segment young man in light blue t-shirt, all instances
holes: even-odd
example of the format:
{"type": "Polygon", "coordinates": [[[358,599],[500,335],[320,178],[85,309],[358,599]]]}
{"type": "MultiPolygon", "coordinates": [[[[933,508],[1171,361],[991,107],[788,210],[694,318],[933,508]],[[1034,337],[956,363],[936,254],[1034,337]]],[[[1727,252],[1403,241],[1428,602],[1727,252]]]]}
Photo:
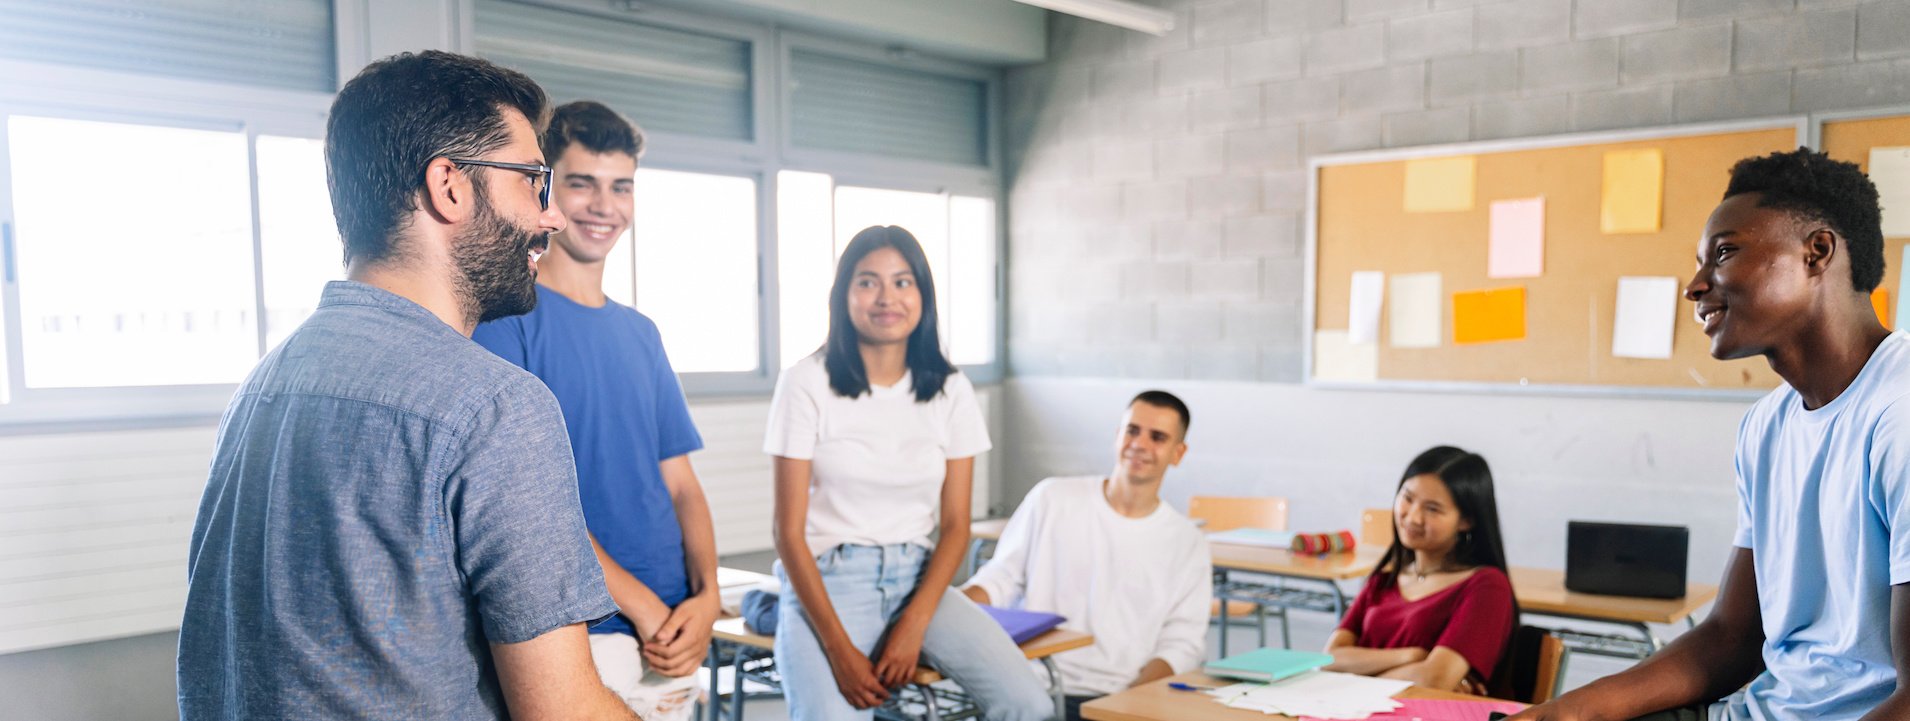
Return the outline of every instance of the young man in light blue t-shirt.
{"type": "Polygon", "coordinates": [[[553,208],[562,212],[570,227],[551,236],[550,251],[540,259],[536,308],[531,313],[478,326],[473,340],[541,378],[558,400],[574,452],[582,511],[608,588],[622,613],[590,629],[590,647],[601,680],[645,720],[688,720],[697,692],[696,675],[720,607],[710,509],[687,455],[703,447],[653,321],[635,310],[607,298],[602,289],[606,257],[631,225],[634,213],[634,176],[643,136],[629,121],[598,102],[574,102],[557,108],[541,144],[554,169],[553,208]]]}
{"type": "Polygon", "coordinates": [[[1699,244],[1696,274],[1685,289],[1718,359],[1763,356],[1786,383],[1755,404],[1741,423],[1737,445],[1738,531],[1714,610],[1705,621],[1644,663],[1514,717],[1520,721],[1598,719],[1867,721],[1910,718],[1910,691],[1899,681],[1910,677],[1910,426],[1910,338],[1882,327],[1868,298],[1884,276],[1883,242],[1877,189],[1857,167],[1802,148],[1739,162],[1699,244]]]}

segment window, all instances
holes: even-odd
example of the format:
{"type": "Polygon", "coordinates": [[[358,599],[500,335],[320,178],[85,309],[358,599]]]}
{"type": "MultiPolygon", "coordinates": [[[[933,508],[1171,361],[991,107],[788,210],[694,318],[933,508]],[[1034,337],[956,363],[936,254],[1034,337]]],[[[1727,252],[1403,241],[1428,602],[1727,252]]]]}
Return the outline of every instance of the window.
{"type": "Polygon", "coordinates": [[[15,214],[22,354],[25,385],[30,388],[223,384],[238,382],[258,358],[247,143],[244,133],[14,115],[7,122],[15,214]]]}
{"type": "Polygon", "coordinates": [[[637,172],[631,246],[635,263],[635,306],[656,322],[674,367],[679,373],[754,372],[760,368],[757,191],[755,178],[643,168],[637,172]]]}
{"type": "Polygon", "coordinates": [[[959,165],[980,166],[987,164],[986,83],[975,78],[929,72],[798,49],[791,54],[793,82],[791,120],[794,145],[799,147],[959,165]]]}
{"type": "Polygon", "coordinates": [[[267,349],[277,346],[314,311],[326,282],[344,278],[342,242],[337,232],[326,183],[322,140],[273,136],[260,136],[256,141],[262,271],[262,291],[267,349]]]}
{"type": "Polygon", "coordinates": [[[834,186],[828,174],[783,172],[779,205],[783,333],[782,362],[785,367],[814,351],[826,338],[828,327],[828,291],[833,283],[836,261],[854,235],[869,226],[892,225],[907,229],[922,245],[934,279],[941,337],[952,362],[963,365],[982,365],[994,362],[996,298],[996,231],[993,201],[987,198],[856,186],[834,186]]]}

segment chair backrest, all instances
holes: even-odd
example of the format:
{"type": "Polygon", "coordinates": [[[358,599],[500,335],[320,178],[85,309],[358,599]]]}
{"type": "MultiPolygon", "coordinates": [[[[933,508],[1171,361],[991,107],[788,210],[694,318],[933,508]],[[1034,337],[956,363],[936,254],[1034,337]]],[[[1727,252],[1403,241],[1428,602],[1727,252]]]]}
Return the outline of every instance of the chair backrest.
{"type": "Polygon", "coordinates": [[[1194,496],[1189,500],[1188,517],[1205,521],[1202,530],[1209,533],[1246,527],[1274,530],[1286,530],[1288,521],[1288,501],[1283,497],[1230,497],[1194,496]]]}
{"type": "Polygon", "coordinates": [[[1490,687],[1491,696],[1531,704],[1545,703],[1557,695],[1563,681],[1567,652],[1564,642],[1546,629],[1533,626],[1520,626],[1514,633],[1507,650],[1496,669],[1490,687]]]}
{"type": "Polygon", "coordinates": [[[1394,539],[1393,519],[1391,509],[1364,509],[1361,514],[1360,536],[1358,540],[1361,545],[1384,550],[1391,545],[1394,539]]]}

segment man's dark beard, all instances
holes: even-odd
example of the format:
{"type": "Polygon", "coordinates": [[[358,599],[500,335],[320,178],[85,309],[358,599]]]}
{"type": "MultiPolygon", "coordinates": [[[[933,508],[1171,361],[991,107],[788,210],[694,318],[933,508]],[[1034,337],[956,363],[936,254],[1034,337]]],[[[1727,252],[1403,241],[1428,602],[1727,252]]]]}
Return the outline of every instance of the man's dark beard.
{"type": "Polygon", "coordinates": [[[457,237],[451,248],[451,254],[458,272],[455,280],[462,311],[467,319],[475,317],[480,322],[529,313],[536,306],[535,274],[528,266],[528,252],[532,247],[547,248],[548,234],[529,231],[513,226],[496,213],[482,193],[476,193],[479,207],[471,226],[457,237]]]}

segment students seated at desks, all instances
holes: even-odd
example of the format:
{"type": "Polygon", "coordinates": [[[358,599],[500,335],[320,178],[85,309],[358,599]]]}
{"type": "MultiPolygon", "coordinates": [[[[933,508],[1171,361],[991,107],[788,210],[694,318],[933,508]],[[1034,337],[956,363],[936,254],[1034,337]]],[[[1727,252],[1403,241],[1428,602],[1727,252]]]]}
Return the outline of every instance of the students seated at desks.
{"type": "Polygon", "coordinates": [[[967,545],[974,457],[991,447],[972,385],[942,354],[938,335],[934,285],[923,249],[909,232],[894,226],[865,229],[844,250],[830,295],[830,329],[825,347],[782,372],[773,399],[764,450],[775,457],[775,538],[782,591],[774,654],[791,716],[795,721],[865,719],[914,674],[919,658],[961,685],[992,721],[1045,719],[1053,716],[1053,703],[1004,629],[950,585],[967,545]],[[939,526],[939,545],[929,539],[939,526]]]}
{"type": "Polygon", "coordinates": [[[1910,339],[1882,327],[1868,297],[1882,280],[1885,261],[1878,191],[1858,167],[1803,148],[1739,162],[1698,243],[1697,272],[1685,289],[1718,360],[1763,356],[1785,382],[1750,408],[1739,428],[1735,461],[1738,496],[1735,548],[1710,617],[1637,666],[1517,715],[1520,721],[1647,718],[1669,721],[1813,719],[1845,721],[1910,719],[1910,582],[1910,403],[1910,339]]]}
{"type": "Polygon", "coordinates": [[[1410,680],[1421,687],[1482,693],[1508,645],[1518,614],[1507,570],[1490,470],[1483,456],[1442,445],[1422,453],[1409,464],[1396,491],[1394,509],[1395,539],[1327,644],[1327,650],[1335,659],[1328,670],[1410,680]]]}
{"type": "Polygon", "coordinates": [[[1027,495],[1002,533],[994,556],[963,589],[976,602],[1059,614],[1067,619],[1064,627],[1094,635],[1093,646],[1057,654],[1054,659],[1067,700],[1067,718],[1076,719],[1083,701],[1198,667],[1204,659],[1212,586],[1211,553],[1204,535],[1188,519],[1161,501],[1159,494],[1167,469],[1179,464],[1185,453],[1189,413],[1183,401],[1168,393],[1152,389],[1136,396],[1130,403],[1115,440],[1116,462],[1111,475],[1045,479],[1027,495]]]}

